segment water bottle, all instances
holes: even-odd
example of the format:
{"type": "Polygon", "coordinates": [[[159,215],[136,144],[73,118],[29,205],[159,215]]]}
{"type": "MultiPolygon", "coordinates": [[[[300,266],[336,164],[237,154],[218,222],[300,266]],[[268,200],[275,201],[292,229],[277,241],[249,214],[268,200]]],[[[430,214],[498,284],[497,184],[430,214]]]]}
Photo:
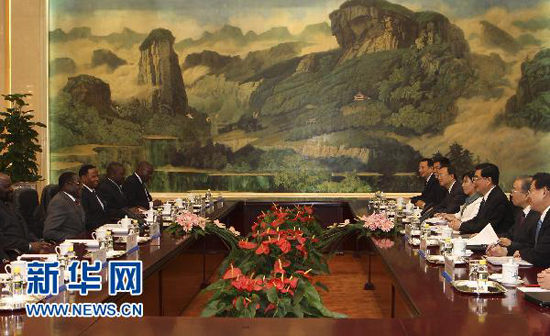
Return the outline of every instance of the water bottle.
{"type": "Polygon", "coordinates": [[[452,242],[450,238],[446,238],[444,241],[443,246],[443,248],[441,252],[442,255],[448,255],[452,253],[452,246],[453,248],[452,242]]]}
{"type": "Polygon", "coordinates": [[[422,226],[421,235],[422,233],[422,238],[427,240],[430,236],[431,232],[430,225],[427,223],[426,223],[422,226]]]}
{"type": "Polygon", "coordinates": [[[106,233],[105,240],[105,244],[107,251],[113,250],[114,248],[114,243],[112,234],[111,230],[107,230],[106,233]]]}
{"type": "Polygon", "coordinates": [[[477,290],[480,292],[487,292],[488,290],[488,280],[489,274],[488,269],[486,264],[486,260],[480,260],[477,271],[477,290]]]}
{"type": "Polygon", "coordinates": [[[17,266],[13,268],[13,269],[11,285],[11,292],[12,296],[20,296],[25,294],[24,291],[24,281],[22,276],[21,273],[20,267],[17,266]]]}

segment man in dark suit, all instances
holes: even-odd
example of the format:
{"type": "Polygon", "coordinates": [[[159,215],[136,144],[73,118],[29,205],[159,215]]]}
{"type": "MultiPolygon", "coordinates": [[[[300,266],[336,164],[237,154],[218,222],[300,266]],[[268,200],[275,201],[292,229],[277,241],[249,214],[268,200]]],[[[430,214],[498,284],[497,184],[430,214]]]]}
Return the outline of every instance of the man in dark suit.
{"type": "Polygon", "coordinates": [[[441,186],[448,190],[447,195],[440,204],[434,207],[434,213],[447,214],[452,214],[456,213],[460,210],[460,206],[463,205],[466,199],[466,195],[463,190],[461,183],[456,181],[456,170],[451,166],[441,166],[439,169],[438,179],[441,186]]]}
{"type": "Polygon", "coordinates": [[[97,191],[101,198],[101,199],[105,200],[107,213],[110,219],[114,220],[118,220],[126,216],[132,217],[137,214],[137,208],[129,208],[127,200],[122,188],[122,185],[126,176],[126,172],[124,166],[117,162],[112,162],[107,166],[106,177],[99,185],[97,191]]]}
{"type": "Polygon", "coordinates": [[[440,185],[434,173],[433,160],[428,158],[424,158],[420,160],[418,172],[420,176],[426,181],[424,189],[421,195],[411,198],[411,202],[417,206],[421,207],[425,209],[436,206],[445,198],[446,194],[446,190],[442,187],[440,185]]]}
{"type": "Polygon", "coordinates": [[[30,231],[24,218],[15,208],[12,202],[13,192],[12,182],[8,175],[0,173],[0,245],[4,251],[9,254],[12,259],[21,254],[26,253],[37,253],[46,252],[52,248],[50,244],[39,241],[34,234],[30,231]]]}
{"type": "Polygon", "coordinates": [[[534,229],[541,214],[531,209],[530,200],[528,196],[529,191],[532,181],[532,176],[519,176],[514,180],[511,195],[512,202],[515,207],[514,224],[509,230],[500,236],[499,241],[499,245],[506,247],[508,247],[508,251],[512,253],[519,249],[527,244],[530,244],[534,236],[534,229]]]}
{"type": "Polygon", "coordinates": [[[85,223],[87,231],[91,232],[110,221],[107,214],[105,201],[101,199],[96,190],[99,184],[99,176],[97,168],[92,165],[83,165],[79,171],[79,176],[83,184],[81,200],[81,204],[85,213],[85,223]]]}
{"type": "MultiPolygon", "coordinates": [[[[538,173],[533,176],[533,180],[529,192],[529,196],[532,212],[537,212],[541,214],[538,218],[534,216],[528,215],[523,225],[534,226],[530,231],[532,235],[529,243],[519,247],[513,254],[514,257],[518,257],[531,263],[537,267],[550,267],[550,218],[548,211],[550,208],[550,174],[546,173],[538,173]]],[[[501,248],[505,254],[511,255],[512,251],[505,247],[501,248]]]]}
{"type": "Polygon", "coordinates": [[[81,182],[77,174],[73,172],[64,172],[59,178],[59,186],[60,190],[49,203],[44,229],[44,239],[53,241],[59,243],[67,239],[80,237],[85,235],[86,231],[84,210],[80,204],[81,190],[81,182]]]}
{"type": "Polygon", "coordinates": [[[507,231],[513,224],[513,213],[512,206],[508,199],[502,190],[498,185],[499,181],[499,170],[496,165],[489,163],[484,163],[475,167],[475,174],[473,180],[477,190],[482,196],[480,208],[477,215],[472,219],[461,223],[459,230],[461,234],[479,233],[486,225],[490,223],[497,234],[501,234],[507,231]]]}
{"type": "MultiPolygon", "coordinates": [[[[146,185],[150,180],[154,172],[153,166],[147,162],[143,161],[138,164],[135,172],[126,178],[122,186],[122,188],[128,202],[128,207],[138,207],[147,210],[149,209],[149,202],[153,201],[152,197],[147,189],[146,185]]],[[[160,200],[155,200],[154,205],[156,206],[161,204],[160,200]]]]}
{"type": "Polygon", "coordinates": [[[439,171],[442,167],[446,167],[451,166],[451,163],[449,159],[445,157],[441,156],[434,156],[433,159],[433,163],[434,173],[438,178],[439,172],[439,171]]]}

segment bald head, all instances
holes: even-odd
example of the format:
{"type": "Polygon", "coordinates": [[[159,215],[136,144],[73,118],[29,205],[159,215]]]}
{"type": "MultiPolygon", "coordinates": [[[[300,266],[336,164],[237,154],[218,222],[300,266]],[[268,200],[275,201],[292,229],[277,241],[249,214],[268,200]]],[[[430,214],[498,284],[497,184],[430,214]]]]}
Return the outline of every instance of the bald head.
{"type": "Polygon", "coordinates": [[[146,161],[143,161],[139,162],[136,168],[136,172],[142,180],[145,183],[149,181],[153,174],[154,170],[153,166],[148,162],[146,161]]]}
{"type": "Polygon", "coordinates": [[[0,200],[5,202],[7,201],[11,201],[13,194],[13,190],[11,178],[7,175],[3,173],[0,173],[0,200]]]}

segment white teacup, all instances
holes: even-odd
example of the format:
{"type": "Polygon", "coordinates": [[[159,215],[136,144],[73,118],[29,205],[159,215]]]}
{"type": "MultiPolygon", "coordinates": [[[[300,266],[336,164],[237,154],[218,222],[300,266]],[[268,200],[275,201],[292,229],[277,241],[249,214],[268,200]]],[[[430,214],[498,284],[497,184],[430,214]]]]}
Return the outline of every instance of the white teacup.
{"type": "Polygon", "coordinates": [[[513,262],[512,258],[510,258],[511,260],[506,263],[505,262],[502,266],[502,282],[504,283],[513,284],[517,282],[518,280],[518,274],[519,266],[518,264],[513,262]]]}
{"type": "Polygon", "coordinates": [[[19,268],[21,276],[25,281],[27,277],[27,261],[23,260],[15,260],[7,264],[6,264],[4,268],[6,272],[10,274],[11,275],[13,275],[13,271],[17,268],[19,268]]]}
{"type": "Polygon", "coordinates": [[[56,253],[60,256],[66,256],[69,252],[73,252],[74,250],[74,248],[73,243],[69,242],[64,242],[55,247],[55,249],[56,253]]]}
{"type": "Polygon", "coordinates": [[[455,239],[453,242],[453,247],[452,254],[455,256],[460,256],[458,257],[465,256],[466,252],[466,248],[467,242],[465,239],[458,238],[460,239],[455,239]]]}
{"type": "Polygon", "coordinates": [[[154,219],[155,215],[155,211],[152,209],[146,211],[146,221],[149,222],[153,222],[155,218],[154,219]]]}
{"type": "Polygon", "coordinates": [[[441,237],[444,238],[450,238],[452,237],[453,229],[450,227],[449,227],[446,226],[441,229],[441,237]]]}
{"type": "Polygon", "coordinates": [[[124,229],[128,229],[129,227],[132,223],[132,219],[127,216],[125,216],[125,217],[118,221],[118,225],[119,223],[124,229]]]}
{"type": "Polygon", "coordinates": [[[171,204],[169,203],[165,203],[163,206],[163,214],[166,214],[167,215],[171,213],[171,204]]]}
{"type": "Polygon", "coordinates": [[[101,240],[105,239],[105,238],[107,234],[107,230],[105,229],[96,229],[96,231],[92,232],[92,238],[96,240],[101,240]]]}

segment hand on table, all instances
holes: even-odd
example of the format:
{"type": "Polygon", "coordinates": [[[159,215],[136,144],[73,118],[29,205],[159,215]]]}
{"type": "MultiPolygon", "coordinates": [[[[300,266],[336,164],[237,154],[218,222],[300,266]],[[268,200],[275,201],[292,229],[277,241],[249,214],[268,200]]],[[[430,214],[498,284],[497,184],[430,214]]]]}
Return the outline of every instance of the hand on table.
{"type": "Polygon", "coordinates": [[[537,281],[540,287],[544,289],[550,289],[550,272],[547,271],[549,270],[545,270],[537,274],[537,281]]]}
{"type": "Polygon", "coordinates": [[[54,247],[53,246],[53,245],[47,242],[41,241],[37,241],[35,242],[31,242],[30,245],[30,252],[37,253],[47,253],[52,251],[54,247]]]}
{"type": "Polygon", "coordinates": [[[454,218],[449,221],[449,226],[454,230],[458,231],[460,229],[461,223],[458,219],[454,218]]]}
{"type": "Polygon", "coordinates": [[[486,252],[488,256],[497,257],[499,257],[506,256],[508,252],[506,247],[504,247],[499,245],[495,245],[493,246],[488,248],[486,252]]]}
{"type": "Polygon", "coordinates": [[[416,202],[415,205],[421,208],[425,208],[424,207],[426,203],[424,201],[420,200],[416,202]]]}
{"type": "Polygon", "coordinates": [[[510,239],[501,237],[500,239],[499,237],[499,245],[507,247],[511,245],[512,241],[510,239]]]}

